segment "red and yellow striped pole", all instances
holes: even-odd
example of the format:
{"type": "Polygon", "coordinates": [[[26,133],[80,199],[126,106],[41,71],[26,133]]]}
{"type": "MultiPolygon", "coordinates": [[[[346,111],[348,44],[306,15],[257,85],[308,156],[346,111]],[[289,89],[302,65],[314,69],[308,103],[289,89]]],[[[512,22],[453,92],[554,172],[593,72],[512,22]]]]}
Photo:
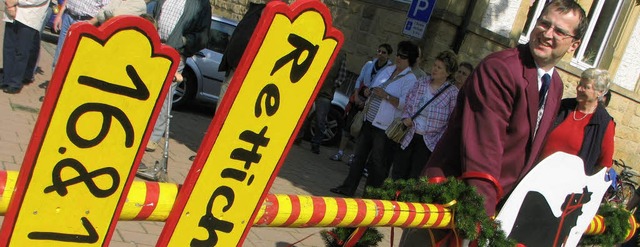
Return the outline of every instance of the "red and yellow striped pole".
{"type": "Polygon", "coordinates": [[[599,235],[604,233],[605,229],[604,221],[604,217],[600,215],[596,215],[593,219],[588,227],[585,232],[585,235],[599,235]]]}
{"type": "Polygon", "coordinates": [[[450,210],[441,205],[435,204],[408,203],[392,201],[346,198],[321,197],[294,195],[279,195],[269,194],[263,203],[254,222],[254,226],[285,227],[356,227],[369,226],[373,227],[388,226],[393,226],[415,228],[450,228],[454,216],[450,210]]]}
{"type": "MultiPolygon", "coordinates": [[[[254,221],[254,226],[273,227],[371,227],[393,226],[408,228],[452,228],[453,213],[444,205],[432,204],[410,203],[391,201],[349,198],[322,197],[299,195],[282,195],[268,194],[254,221]]],[[[178,184],[138,181],[133,181],[119,220],[137,220],[160,221],[166,220],[173,205],[179,188],[178,184]]],[[[0,171],[0,216],[5,214],[11,198],[19,172],[11,171],[0,171]]],[[[585,232],[588,235],[594,235],[603,234],[605,229],[603,216],[596,215],[585,232]]],[[[635,232],[638,225],[632,215],[630,220],[632,227],[627,236],[627,241],[635,232]]]]}

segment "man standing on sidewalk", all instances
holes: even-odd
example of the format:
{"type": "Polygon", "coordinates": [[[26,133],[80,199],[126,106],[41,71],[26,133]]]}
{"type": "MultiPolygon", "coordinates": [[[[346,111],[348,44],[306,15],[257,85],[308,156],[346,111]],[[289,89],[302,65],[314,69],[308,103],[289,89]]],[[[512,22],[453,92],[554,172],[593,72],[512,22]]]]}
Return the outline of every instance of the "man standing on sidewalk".
{"type": "Polygon", "coordinates": [[[342,82],[346,79],[346,54],[344,51],[340,51],[335,60],[315,100],[315,104],[316,132],[311,140],[311,151],[316,154],[320,154],[320,146],[325,135],[327,122],[325,122],[331,108],[331,102],[333,99],[335,89],[341,86],[342,82]]]}
{"type": "Polygon", "coordinates": [[[3,52],[3,59],[4,69],[3,80],[0,87],[5,93],[12,94],[16,94],[20,92],[23,86],[24,77],[28,74],[27,69],[31,54],[31,50],[34,39],[39,39],[39,31],[46,15],[46,11],[50,0],[21,1],[15,0],[5,0],[5,14],[3,19],[6,23],[4,35],[3,52]]]}
{"type": "MultiPolygon", "coordinates": [[[[209,39],[209,33],[211,17],[211,7],[209,1],[205,0],[159,0],[154,11],[154,16],[156,19],[160,38],[162,42],[176,49],[180,54],[181,58],[177,72],[181,73],[184,68],[186,58],[191,56],[205,47],[209,39]]],[[[169,118],[170,104],[177,82],[173,82],[166,98],[155,125],[145,151],[151,152],[155,150],[166,129],[167,119],[169,118]]]]}
{"type": "MultiPolygon", "coordinates": [[[[59,32],[58,40],[55,53],[53,58],[52,71],[54,70],[66,37],[67,32],[72,24],[82,21],[87,21],[91,19],[111,1],[109,0],[66,0],[62,5],[60,11],[56,16],[54,20],[53,27],[54,31],[59,32]]],[[[46,81],[38,86],[46,89],[49,81],[46,81]]],[[[40,97],[40,101],[43,101],[44,96],[40,97]]]]}
{"type": "Polygon", "coordinates": [[[73,24],[80,21],[87,21],[91,19],[103,8],[111,1],[109,0],[65,0],[58,15],[56,17],[54,21],[53,27],[55,31],[59,31],[59,36],[55,54],[54,55],[52,68],[55,68],[56,63],[65,40],[68,29],[73,24]]]}

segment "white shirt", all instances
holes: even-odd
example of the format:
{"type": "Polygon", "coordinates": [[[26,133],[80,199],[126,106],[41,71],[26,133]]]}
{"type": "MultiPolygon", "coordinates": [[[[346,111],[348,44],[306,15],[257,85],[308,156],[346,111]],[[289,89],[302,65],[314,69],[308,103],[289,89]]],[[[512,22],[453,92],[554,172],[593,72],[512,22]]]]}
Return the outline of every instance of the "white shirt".
{"type": "MultiPolygon", "coordinates": [[[[49,6],[49,0],[19,0],[17,8],[16,18],[15,20],[29,27],[38,31],[40,30],[44,21],[46,14],[47,9],[49,6]]],[[[5,9],[4,21],[12,23],[14,20],[7,15],[5,9]]]]}

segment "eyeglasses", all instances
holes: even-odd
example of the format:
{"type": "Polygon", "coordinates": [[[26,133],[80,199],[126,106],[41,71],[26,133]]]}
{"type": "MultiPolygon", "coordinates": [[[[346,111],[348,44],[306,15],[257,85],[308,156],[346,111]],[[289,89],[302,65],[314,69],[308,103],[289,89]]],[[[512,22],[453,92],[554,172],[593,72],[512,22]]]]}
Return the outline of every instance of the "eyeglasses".
{"type": "Polygon", "coordinates": [[[397,57],[401,59],[408,59],[408,56],[403,54],[397,54],[397,57]]]}
{"type": "Polygon", "coordinates": [[[560,28],[549,21],[541,18],[537,20],[535,27],[544,32],[546,32],[551,29],[553,30],[552,33],[554,38],[560,40],[565,39],[570,37],[571,38],[575,39],[574,35],[569,34],[569,32],[560,28]]]}
{"type": "Polygon", "coordinates": [[[382,50],[378,49],[377,52],[379,54],[386,55],[387,53],[387,51],[382,50]]]}

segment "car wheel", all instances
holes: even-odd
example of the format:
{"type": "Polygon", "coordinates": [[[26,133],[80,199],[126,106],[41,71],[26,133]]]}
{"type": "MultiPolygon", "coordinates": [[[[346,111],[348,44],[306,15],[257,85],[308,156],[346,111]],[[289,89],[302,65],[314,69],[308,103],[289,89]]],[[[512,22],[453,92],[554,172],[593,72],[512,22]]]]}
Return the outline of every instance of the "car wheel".
{"type": "Polygon", "coordinates": [[[193,71],[186,67],[182,74],[184,79],[182,82],[177,85],[173,97],[173,107],[178,108],[186,106],[194,97],[197,89],[197,83],[195,75],[193,71]]]}
{"type": "MultiPolygon", "coordinates": [[[[327,115],[327,119],[326,132],[322,142],[323,145],[328,145],[328,146],[337,144],[340,140],[341,135],[344,124],[343,114],[341,110],[337,109],[336,107],[332,107],[327,115]]],[[[310,121],[309,124],[308,132],[306,136],[312,137],[317,133],[316,126],[315,111],[309,114],[310,121]]]]}

